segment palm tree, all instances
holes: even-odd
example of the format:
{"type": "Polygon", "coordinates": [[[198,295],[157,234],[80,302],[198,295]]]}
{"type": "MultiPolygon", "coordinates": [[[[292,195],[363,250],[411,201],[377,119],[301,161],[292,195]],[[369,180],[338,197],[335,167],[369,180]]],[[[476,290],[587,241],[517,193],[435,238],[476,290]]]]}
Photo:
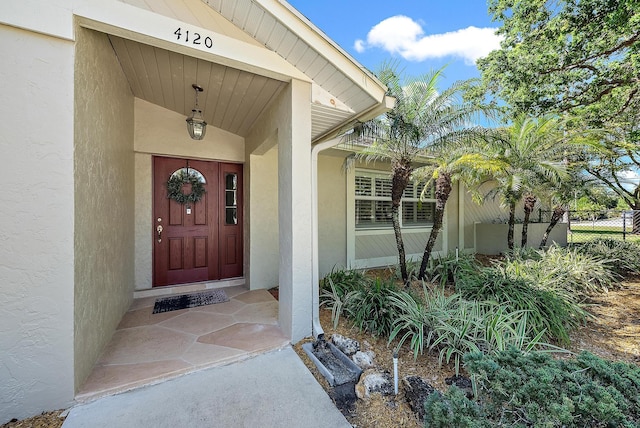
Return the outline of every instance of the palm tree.
{"type": "Polygon", "coordinates": [[[479,127],[465,129],[457,133],[458,139],[449,138],[452,140],[444,144],[434,144],[427,148],[426,152],[430,159],[427,165],[416,170],[414,176],[426,183],[425,190],[433,183],[435,187],[435,208],[433,225],[425,247],[418,276],[418,279],[424,279],[427,266],[437,238],[442,228],[445,209],[454,182],[465,183],[472,192],[477,193],[475,189],[482,181],[483,177],[498,169],[496,162],[486,157],[482,151],[480,145],[473,143],[486,134],[484,129],[479,127]]]}
{"type": "Polygon", "coordinates": [[[576,196],[576,194],[582,194],[589,193],[589,189],[596,184],[593,179],[589,179],[585,175],[580,173],[580,166],[569,162],[568,165],[568,171],[569,177],[545,188],[540,198],[545,201],[548,206],[552,207],[552,213],[549,224],[542,237],[539,247],[542,248],[546,246],[550,233],[567,211],[569,204],[576,196]]]}
{"type": "Polygon", "coordinates": [[[525,197],[525,218],[521,243],[522,247],[527,246],[527,230],[529,217],[537,200],[536,194],[540,192],[542,187],[550,183],[556,183],[567,177],[566,166],[563,161],[565,145],[565,139],[560,120],[553,116],[546,116],[536,119],[522,115],[518,115],[509,127],[500,129],[496,134],[497,138],[490,139],[487,146],[487,151],[504,167],[493,175],[496,185],[492,193],[499,196],[503,204],[509,207],[509,225],[507,239],[508,248],[513,251],[514,245],[515,206],[525,197]]]}
{"type": "Polygon", "coordinates": [[[392,222],[398,251],[401,276],[406,284],[409,280],[406,267],[406,257],[399,219],[399,212],[402,195],[411,179],[416,163],[425,153],[425,148],[431,144],[446,142],[457,134],[460,128],[465,126],[478,108],[461,100],[461,95],[471,82],[458,82],[440,93],[436,84],[444,71],[441,69],[416,78],[403,79],[393,63],[384,63],[378,73],[379,78],[388,88],[387,95],[395,97],[396,101],[394,108],[382,116],[357,125],[352,133],[345,135],[346,142],[366,144],[365,149],[356,156],[367,161],[386,160],[391,162],[392,180],[392,222]]]}

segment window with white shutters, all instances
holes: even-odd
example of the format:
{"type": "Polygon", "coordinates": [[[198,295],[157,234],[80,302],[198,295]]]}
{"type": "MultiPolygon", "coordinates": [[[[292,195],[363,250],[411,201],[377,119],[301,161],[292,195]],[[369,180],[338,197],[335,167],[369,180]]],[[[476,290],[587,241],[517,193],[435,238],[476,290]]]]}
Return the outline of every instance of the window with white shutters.
{"type": "MultiPolygon", "coordinates": [[[[355,177],[355,221],[356,229],[381,228],[392,228],[391,199],[392,180],[388,174],[357,170],[355,177]]],[[[433,197],[433,188],[429,189],[424,200],[420,200],[420,195],[426,183],[418,183],[410,182],[403,194],[399,215],[401,227],[423,227],[432,225],[435,206],[435,201],[433,197]]]]}

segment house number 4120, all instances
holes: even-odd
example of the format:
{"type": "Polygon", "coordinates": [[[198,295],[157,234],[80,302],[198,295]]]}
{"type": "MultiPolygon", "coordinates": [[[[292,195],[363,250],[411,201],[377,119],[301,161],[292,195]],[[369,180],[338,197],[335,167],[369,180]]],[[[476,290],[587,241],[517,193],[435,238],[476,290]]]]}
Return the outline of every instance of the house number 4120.
{"type": "Polygon", "coordinates": [[[182,28],[178,28],[174,33],[177,40],[181,40],[185,43],[190,43],[196,45],[203,45],[208,48],[212,48],[213,42],[211,38],[207,36],[203,38],[198,32],[191,32],[191,34],[189,30],[182,30],[182,28]]]}

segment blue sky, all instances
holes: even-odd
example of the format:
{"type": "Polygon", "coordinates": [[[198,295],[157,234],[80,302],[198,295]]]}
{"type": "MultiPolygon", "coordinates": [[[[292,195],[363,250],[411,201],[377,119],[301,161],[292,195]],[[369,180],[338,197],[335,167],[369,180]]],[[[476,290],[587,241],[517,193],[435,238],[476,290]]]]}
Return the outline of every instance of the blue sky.
{"type": "Polygon", "coordinates": [[[367,1],[331,0],[287,0],[299,11],[364,66],[374,72],[384,60],[397,59],[407,75],[417,76],[447,65],[441,85],[445,87],[457,80],[478,77],[479,73],[474,64],[476,57],[486,55],[489,51],[498,47],[499,41],[494,32],[498,26],[487,13],[487,3],[483,0],[397,0],[387,1],[371,0],[367,1]]]}

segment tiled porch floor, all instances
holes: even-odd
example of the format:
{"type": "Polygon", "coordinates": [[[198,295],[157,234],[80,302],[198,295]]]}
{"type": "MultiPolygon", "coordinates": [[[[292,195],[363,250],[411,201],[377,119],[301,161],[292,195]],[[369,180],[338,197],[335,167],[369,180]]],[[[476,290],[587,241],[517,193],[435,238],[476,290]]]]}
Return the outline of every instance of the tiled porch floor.
{"type": "Polygon", "coordinates": [[[112,338],[76,397],[76,401],[83,401],[153,383],[202,368],[224,364],[285,346],[288,340],[277,325],[278,313],[278,303],[267,290],[249,290],[241,286],[223,288],[231,301],[222,303],[156,314],[152,314],[156,296],[135,299],[129,311],[125,314],[112,338]]]}

